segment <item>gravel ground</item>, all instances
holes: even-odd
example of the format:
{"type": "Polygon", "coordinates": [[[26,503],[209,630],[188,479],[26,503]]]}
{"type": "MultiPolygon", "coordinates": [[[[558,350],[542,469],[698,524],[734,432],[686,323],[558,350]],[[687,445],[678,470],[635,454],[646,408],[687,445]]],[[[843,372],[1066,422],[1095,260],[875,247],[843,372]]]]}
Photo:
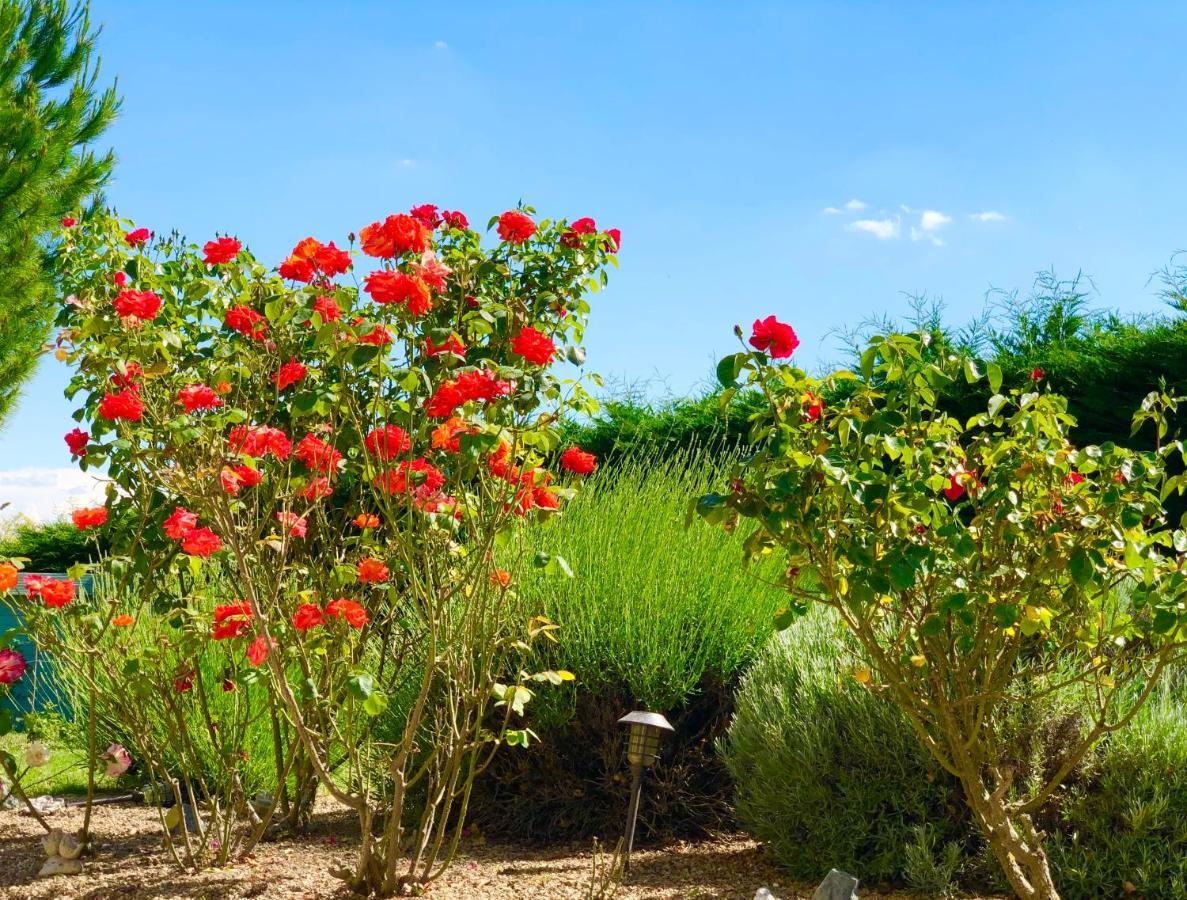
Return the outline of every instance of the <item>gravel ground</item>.
{"type": "MultiPolygon", "coordinates": [[[[101,900],[108,897],[141,900],[256,898],[267,900],[353,897],[327,870],[351,862],[356,841],[351,816],[327,803],[319,806],[310,835],[260,844],[250,859],[228,868],[194,875],[179,873],[162,847],[157,814],[143,806],[118,804],[95,807],[92,829],[99,850],[80,875],[39,880],[34,877],[43,860],[40,827],[30,817],[0,811],[0,897],[18,900],[101,900]]],[[[752,900],[756,888],[766,885],[778,898],[810,898],[813,886],[795,885],[779,875],[754,841],[739,835],[726,835],[716,840],[636,850],[629,884],[615,895],[616,900],[752,900]]],[[[425,896],[450,900],[562,900],[586,897],[592,859],[589,846],[542,849],[501,844],[478,837],[467,841],[449,873],[430,888],[425,896]]],[[[82,811],[73,809],[51,816],[51,824],[71,832],[81,825],[82,811]]],[[[906,896],[862,892],[863,898],[906,896]]]]}

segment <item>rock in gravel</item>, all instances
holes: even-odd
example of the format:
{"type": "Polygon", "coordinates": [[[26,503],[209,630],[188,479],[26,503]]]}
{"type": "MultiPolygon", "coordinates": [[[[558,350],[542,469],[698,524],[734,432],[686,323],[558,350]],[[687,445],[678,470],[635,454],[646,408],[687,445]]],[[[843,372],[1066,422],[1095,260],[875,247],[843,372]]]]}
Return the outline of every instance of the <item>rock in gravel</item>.
{"type": "Polygon", "coordinates": [[[821,884],[813,894],[812,900],[858,900],[857,887],[859,882],[857,878],[839,870],[832,869],[821,884]]]}
{"type": "Polygon", "coordinates": [[[60,839],[58,849],[58,855],[65,859],[77,859],[81,854],[83,848],[83,844],[75,835],[63,834],[60,839]]]}
{"type": "Polygon", "coordinates": [[[53,857],[58,855],[59,845],[63,835],[62,829],[58,828],[54,828],[42,837],[42,844],[47,857],[53,857]]]}
{"type": "Polygon", "coordinates": [[[38,873],[39,878],[51,877],[59,875],[72,875],[81,873],[83,868],[82,862],[77,859],[68,859],[58,856],[52,856],[46,860],[38,873]]]}

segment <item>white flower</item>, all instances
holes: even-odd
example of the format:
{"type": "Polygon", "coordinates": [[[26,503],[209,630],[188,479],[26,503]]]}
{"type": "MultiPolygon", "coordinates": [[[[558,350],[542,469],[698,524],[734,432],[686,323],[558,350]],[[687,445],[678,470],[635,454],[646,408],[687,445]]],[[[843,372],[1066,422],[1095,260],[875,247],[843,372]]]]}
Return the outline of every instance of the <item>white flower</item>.
{"type": "Polygon", "coordinates": [[[48,763],[51,755],[49,750],[44,743],[37,741],[29,743],[26,748],[25,755],[25,760],[28,767],[33,768],[39,767],[48,763]]]}
{"type": "Polygon", "coordinates": [[[118,777],[126,772],[131,765],[132,761],[130,754],[127,749],[118,744],[112,744],[101,758],[108,761],[105,773],[107,777],[118,777]]]}

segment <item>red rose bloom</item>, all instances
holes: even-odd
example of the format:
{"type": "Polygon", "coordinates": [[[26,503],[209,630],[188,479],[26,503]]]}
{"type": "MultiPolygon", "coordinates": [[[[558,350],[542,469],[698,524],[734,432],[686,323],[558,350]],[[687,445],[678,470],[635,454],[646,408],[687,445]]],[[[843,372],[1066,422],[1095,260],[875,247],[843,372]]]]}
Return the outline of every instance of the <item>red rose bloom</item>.
{"type": "Polygon", "coordinates": [[[107,521],[108,515],[108,510],[104,507],[95,507],[93,508],[82,508],[73,510],[71,515],[74,525],[81,530],[102,525],[107,521]]]}
{"type": "Polygon", "coordinates": [[[804,411],[804,416],[807,421],[812,422],[816,422],[821,418],[825,404],[823,400],[810,392],[806,392],[805,398],[806,404],[804,411]]]}
{"type": "Polygon", "coordinates": [[[293,615],[292,620],[293,627],[301,633],[324,624],[325,618],[321,609],[314,604],[304,603],[299,606],[293,615]]]}
{"type": "Polygon", "coordinates": [[[126,420],[131,421],[138,421],[142,418],[144,410],[143,404],[136,392],[131,389],[126,389],[118,393],[104,395],[100,401],[98,408],[98,413],[102,418],[112,421],[126,420]]]}
{"type": "Polygon", "coordinates": [[[281,511],[276,513],[276,518],[288,535],[292,537],[304,538],[307,534],[307,520],[297,514],[290,511],[281,511]]]}
{"type": "Polygon", "coordinates": [[[320,316],[323,323],[341,320],[341,311],[333,297],[322,295],[316,298],[313,309],[320,316]]]}
{"type": "Polygon", "coordinates": [[[389,494],[402,494],[414,491],[429,493],[437,492],[445,484],[445,478],[442,472],[422,457],[411,461],[402,461],[393,469],[377,475],[373,482],[377,488],[389,494]]]}
{"type": "Polygon", "coordinates": [[[216,606],[213,613],[212,640],[222,640],[237,637],[248,632],[253,616],[250,603],[245,600],[230,604],[216,606]]]}
{"type": "Polygon", "coordinates": [[[311,282],[315,274],[314,264],[309,260],[294,256],[290,256],[281,263],[278,269],[279,275],[284,279],[305,283],[311,282]]]}
{"type": "Polygon", "coordinates": [[[1039,381],[1045,378],[1045,373],[1043,369],[1037,367],[1031,370],[1030,376],[1031,380],[1035,381],[1039,381]]]}
{"type": "Polygon", "coordinates": [[[426,253],[422,259],[421,265],[416,270],[419,279],[438,292],[445,290],[448,277],[452,270],[441,262],[434,256],[426,253]]]}
{"type": "Polygon", "coordinates": [[[556,347],[551,338],[533,327],[529,326],[522,329],[518,335],[511,341],[511,348],[513,352],[534,364],[542,366],[548,365],[556,355],[556,347]]]}
{"type": "MultiPolygon", "coordinates": [[[[358,582],[363,583],[379,583],[389,580],[389,568],[381,561],[371,558],[367,558],[360,561],[358,565],[358,582]]],[[[329,605],[326,610],[329,611],[329,605]]]]}
{"type": "Polygon", "coordinates": [[[431,338],[426,338],[425,345],[425,353],[430,356],[437,356],[444,353],[450,353],[460,356],[464,356],[466,348],[460,339],[456,334],[451,333],[441,345],[435,345],[431,338]]]}
{"type": "Polygon", "coordinates": [[[1085,476],[1076,471],[1072,471],[1063,479],[1065,484],[1072,486],[1075,486],[1085,481],[1085,476]]]}
{"type": "Polygon", "coordinates": [[[524,244],[537,230],[537,224],[527,215],[517,210],[510,210],[501,214],[498,220],[497,232],[502,240],[514,244],[524,244]]]}
{"type": "Polygon", "coordinates": [[[276,646],[275,641],[265,637],[264,635],[258,635],[249,646],[246,651],[246,657],[252,666],[257,667],[261,665],[266,661],[271,649],[276,646]]]}
{"type": "Polygon", "coordinates": [[[191,556],[206,558],[221,549],[222,545],[218,536],[210,528],[194,528],[185,533],[181,542],[181,548],[183,552],[191,556]]]}
{"type": "Polygon", "coordinates": [[[180,540],[190,531],[196,528],[199,520],[197,515],[181,507],[175,507],[174,512],[163,522],[163,529],[168,538],[175,540],[180,540]]]}
{"type": "MultiPolygon", "coordinates": [[[[329,602],[326,606],[325,611],[326,615],[344,620],[351,626],[360,630],[368,621],[368,617],[365,608],[357,602],[346,598],[339,598],[329,602]]],[[[386,568],[384,568],[384,577],[386,580],[386,568]]]]}
{"type": "Polygon", "coordinates": [[[19,651],[7,647],[0,650],[0,685],[12,685],[24,675],[28,667],[26,659],[19,651]]]}
{"type": "Polygon", "coordinates": [[[409,310],[413,315],[420,316],[432,309],[432,300],[430,292],[424,282],[403,272],[388,270],[379,270],[366,276],[364,290],[379,304],[396,303],[406,303],[409,310]]]}
{"type": "Polygon", "coordinates": [[[62,227],[68,229],[74,227],[77,223],[77,219],[73,217],[69,216],[64,216],[61,221],[62,227]]]}
{"type": "Polygon", "coordinates": [[[491,402],[510,393],[511,389],[510,382],[498,379],[496,373],[489,369],[479,369],[462,372],[457,379],[458,388],[467,400],[480,400],[486,402],[491,402]]]}
{"type": "Polygon", "coordinates": [[[279,460],[287,459],[292,449],[291,441],[281,430],[267,426],[249,426],[241,424],[232,428],[228,435],[228,446],[234,452],[239,452],[258,459],[269,453],[279,460]]]}
{"type": "Polygon", "coordinates": [[[431,431],[431,447],[436,450],[440,450],[453,453],[460,452],[460,435],[474,433],[460,417],[451,417],[431,431]]]}
{"type": "Polygon", "coordinates": [[[86,455],[87,451],[87,446],[90,437],[89,433],[82,430],[76,427],[64,436],[72,457],[82,457],[86,455]]]}
{"type": "Polygon", "coordinates": [[[446,211],[442,213],[442,219],[447,226],[454,229],[466,229],[469,225],[467,217],[462,213],[458,211],[446,211]]]}
{"type": "Polygon", "coordinates": [[[606,249],[616,253],[621,249],[621,230],[617,228],[610,228],[606,233],[610,239],[607,243],[606,249]]]}
{"type": "Polygon", "coordinates": [[[570,447],[561,456],[561,464],[564,469],[579,475],[590,475],[596,470],[597,462],[595,455],[576,447],[570,447]]]}
{"type": "Polygon", "coordinates": [[[299,494],[302,498],[309,502],[315,502],[320,499],[331,495],[333,491],[328,477],[324,476],[316,476],[310,480],[306,487],[301,490],[299,494]]]}
{"type": "Polygon", "coordinates": [[[124,287],[127,283],[128,278],[126,273],[122,271],[117,271],[112,275],[112,280],[115,285],[119,287],[124,287]]]}
{"type": "Polygon", "coordinates": [[[349,251],[338,249],[332,241],[325,245],[319,246],[314,255],[313,262],[317,270],[327,277],[332,277],[344,273],[350,268],[351,262],[349,251]]]}
{"type": "Polygon", "coordinates": [[[595,220],[588,217],[582,217],[571,223],[568,230],[561,236],[561,243],[571,248],[577,248],[581,246],[581,236],[593,234],[597,231],[595,220]]]}
{"type": "Polygon", "coordinates": [[[234,260],[243,247],[238,240],[230,237],[220,237],[205,244],[203,248],[204,252],[204,262],[210,265],[220,265],[234,260]]]}
{"type": "Polygon", "coordinates": [[[240,333],[257,340],[262,340],[267,330],[267,323],[261,314],[244,305],[238,305],[228,310],[224,321],[227,326],[240,333]]]}
{"type": "Polygon", "coordinates": [[[975,473],[968,470],[962,470],[950,476],[948,487],[943,490],[945,497],[952,502],[959,500],[966,492],[966,483],[970,489],[979,485],[975,473]]]}
{"type": "Polygon", "coordinates": [[[125,234],[125,239],[128,245],[134,247],[144,245],[150,238],[152,233],[147,227],[140,227],[125,234]]]}
{"type": "Polygon", "coordinates": [[[309,432],[298,444],[294,456],[308,468],[315,471],[328,472],[335,470],[342,458],[342,454],[331,445],[309,432]]]}
{"type": "Polygon", "coordinates": [[[799,344],[798,338],[793,328],[789,325],[779,322],[773,315],[761,320],[756,319],[753,325],[750,343],[757,350],[769,353],[772,358],[777,359],[790,357],[799,344]]]}
{"type": "Polygon", "coordinates": [[[358,342],[378,346],[384,346],[392,342],[393,338],[390,332],[385,326],[377,324],[371,331],[358,337],[358,342]]]}
{"type": "Polygon", "coordinates": [[[241,464],[231,467],[224,467],[219,475],[224,490],[228,495],[236,496],[242,488],[255,486],[261,483],[263,479],[263,474],[257,470],[245,464],[241,464]]]}
{"type": "Polygon", "coordinates": [[[376,222],[363,228],[360,233],[360,246],[365,254],[375,257],[391,257],[405,253],[423,253],[429,242],[429,232],[422,223],[410,215],[398,214],[386,218],[382,223],[376,222]]]}
{"type": "Polygon", "coordinates": [[[351,521],[358,527],[372,529],[380,526],[380,519],[377,515],[369,513],[361,513],[351,521]]]}
{"type": "Polygon", "coordinates": [[[159,311],[161,300],[157,294],[151,291],[137,291],[125,289],[118,294],[112,304],[119,316],[147,320],[155,319],[159,311]]]}
{"type": "Polygon", "coordinates": [[[38,594],[48,608],[61,608],[71,603],[75,598],[75,586],[72,580],[66,579],[65,580],[46,578],[41,584],[38,594]]]}
{"type": "Polygon", "coordinates": [[[413,207],[409,212],[410,216],[418,221],[426,228],[431,230],[436,228],[441,223],[442,218],[438,211],[438,207],[433,204],[424,204],[413,207]]]}
{"type": "Polygon", "coordinates": [[[223,405],[223,401],[213,389],[203,384],[190,384],[180,390],[178,394],[178,400],[183,406],[186,413],[192,413],[197,410],[213,409],[223,405]]]}
{"type": "Polygon", "coordinates": [[[367,451],[372,455],[387,461],[410,449],[411,441],[406,431],[395,425],[389,424],[371,430],[367,435],[364,442],[367,451]]]}
{"type": "Polygon", "coordinates": [[[276,383],[279,391],[283,391],[287,387],[304,379],[308,371],[306,366],[301,363],[294,358],[282,365],[274,377],[276,383]]]}

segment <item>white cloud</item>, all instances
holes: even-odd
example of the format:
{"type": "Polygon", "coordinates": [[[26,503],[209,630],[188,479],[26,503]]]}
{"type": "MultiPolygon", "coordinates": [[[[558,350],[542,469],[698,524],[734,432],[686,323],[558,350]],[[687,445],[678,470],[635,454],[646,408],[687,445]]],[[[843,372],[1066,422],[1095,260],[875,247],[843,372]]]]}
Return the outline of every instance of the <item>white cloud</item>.
{"type": "Polygon", "coordinates": [[[995,210],[988,210],[986,211],[970,214],[970,218],[978,220],[982,222],[999,222],[1007,220],[1007,216],[995,210]]]}
{"type": "Polygon", "coordinates": [[[865,232],[871,234],[879,240],[893,239],[899,237],[900,220],[887,218],[879,220],[865,219],[855,221],[847,226],[849,230],[865,232]]]}
{"type": "Polygon", "coordinates": [[[944,227],[952,222],[952,218],[939,211],[927,209],[922,211],[920,221],[920,227],[923,231],[930,232],[934,232],[944,227]]]}
{"type": "Polygon", "coordinates": [[[448,49],[448,44],[442,40],[438,40],[434,43],[434,47],[439,50],[443,50],[448,49]]]}
{"type": "Polygon", "coordinates": [[[910,232],[911,241],[927,240],[936,246],[943,246],[944,240],[932,232],[923,230],[911,225],[910,232]]]}
{"type": "Polygon", "coordinates": [[[842,210],[836,207],[829,206],[820,211],[824,214],[831,215],[836,215],[841,214],[842,210]]]}
{"type": "Polygon", "coordinates": [[[72,508],[101,504],[104,499],[104,483],[100,476],[68,467],[30,467],[22,469],[0,470],[0,504],[9,504],[0,513],[0,517],[22,515],[38,521],[45,521],[65,516],[72,508]]]}
{"type": "Polygon", "coordinates": [[[866,203],[856,198],[852,198],[845,205],[845,209],[856,212],[866,209],[866,203]]]}
{"type": "Polygon", "coordinates": [[[416,160],[411,158],[404,158],[399,160],[399,166],[404,168],[408,168],[416,166],[416,160]]]}

